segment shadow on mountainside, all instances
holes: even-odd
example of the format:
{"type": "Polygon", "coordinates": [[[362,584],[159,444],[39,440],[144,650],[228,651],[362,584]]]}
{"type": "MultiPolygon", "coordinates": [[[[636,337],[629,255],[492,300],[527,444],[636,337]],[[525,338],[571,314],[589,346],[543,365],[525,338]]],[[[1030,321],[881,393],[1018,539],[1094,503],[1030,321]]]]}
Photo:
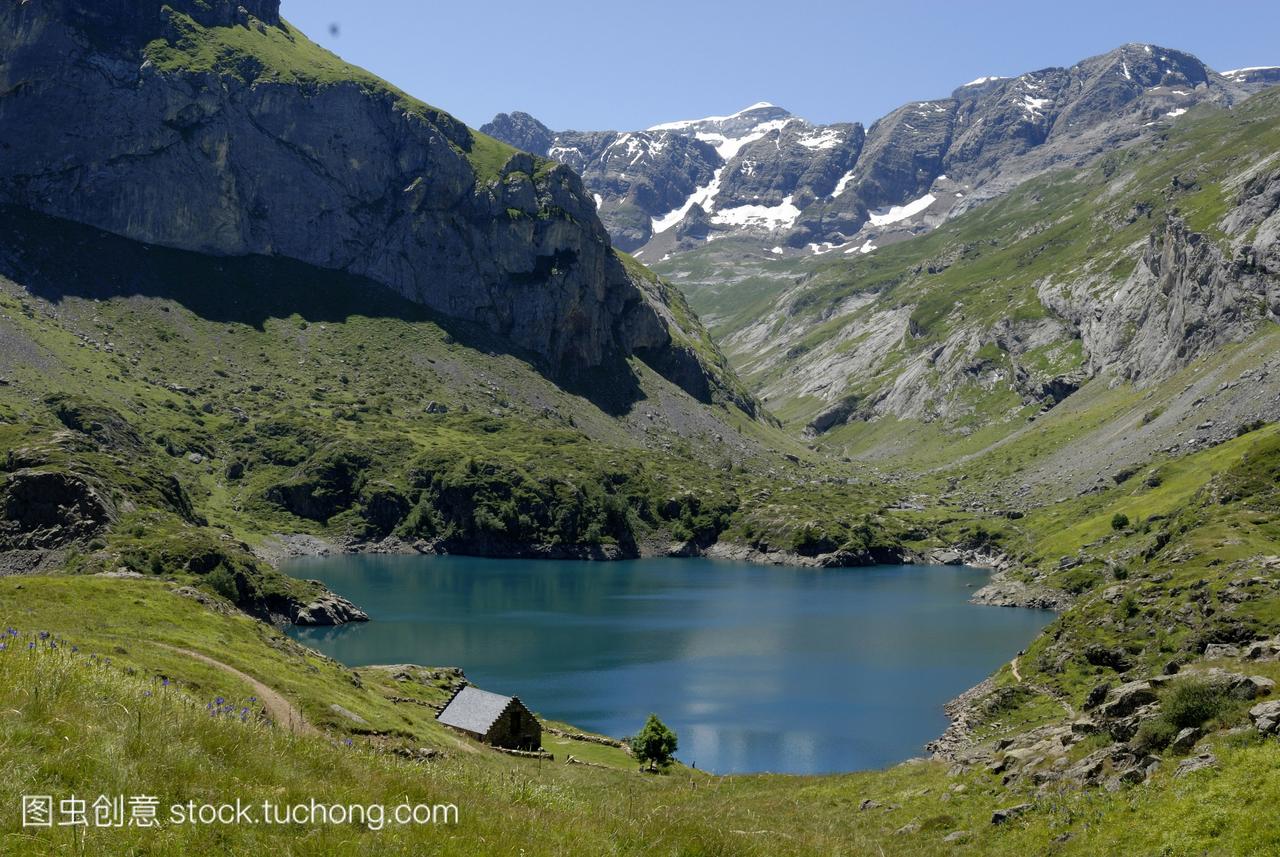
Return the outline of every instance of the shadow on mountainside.
{"type": "Polygon", "coordinates": [[[103,300],[120,297],[137,296],[173,300],[207,321],[246,324],[262,330],[266,321],[298,315],[310,323],[340,323],[356,316],[435,324],[463,346],[485,354],[514,356],[565,390],[583,397],[614,417],[626,413],[646,396],[624,355],[613,355],[598,367],[550,367],[542,359],[477,324],[445,316],[362,276],[312,266],[292,259],[259,255],[217,256],[141,243],[90,227],[12,206],[0,206],[0,272],[40,298],[56,303],[68,297],[103,300]]]}

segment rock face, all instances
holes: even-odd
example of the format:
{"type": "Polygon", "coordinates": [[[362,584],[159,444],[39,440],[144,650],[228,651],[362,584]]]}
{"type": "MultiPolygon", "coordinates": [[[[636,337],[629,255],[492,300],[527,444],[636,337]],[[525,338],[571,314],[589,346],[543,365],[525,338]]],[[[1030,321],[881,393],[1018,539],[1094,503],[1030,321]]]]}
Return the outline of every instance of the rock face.
{"type": "Polygon", "coordinates": [[[453,318],[474,322],[541,358],[555,371],[578,372],[639,351],[658,356],[672,344],[670,313],[617,259],[581,180],[569,169],[509,149],[320,50],[280,19],[276,0],[148,3],[63,1],[3,4],[0,22],[0,201],[144,242],[216,255],[284,257],[365,277],[453,318]]]}
{"type": "Polygon", "coordinates": [[[699,245],[676,230],[698,210],[709,221],[701,226],[713,234],[745,234],[779,245],[781,251],[828,252],[836,247],[851,249],[920,232],[1053,167],[1078,164],[1141,135],[1155,133],[1198,103],[1226,104],[1280,81],[1280,69],[1244,69],[1218,74],[1190,54],[1152,45],[1130,44],[1067,68],[1050,68],[1010,78],[986,77],[957,88],[948,98],[905,104],[865,129],[858,123],[817,126],[764,102],[730,115],[673,122],[634,132],[553,132],[526,113],[500,114],[482,130],[519,148],[562,161],[581,173],[618,245],[653,259],[699,245]]]}
{"type": "Polygon", "coordinates": [[[1041,290],[1041,300],[1077,325],[1090,373],[1110,372],[1139,384],[1166,377],[1200,356],[1248,336],[1263,321],[1280,312],[1280,295],[1273,281],[1280,268],[1280,198],[1280,170],[1242,190],[1243,205],[1231,217],[1232,234],[1244,234],[1255,228],[1254,244],[1243,246],[1235,259],[1227,258],[1220,247],[1205,235],[1191,231],[1182,219],[1174,217],[1149,235],[1141,260],[1129,277],[1113,293],[1094,296],[1082,279],[1063,292],[1046,282],[1041,290]]]}
{"type": "Polygon", "coordinates": [[[114,510],[106,499],[82,477],[73,474],[25,469],[8,475],[0,483],[0,550],[40,550],[60,547],[78,539],[90,537],[102,531],[115,517],[114,510]]]}

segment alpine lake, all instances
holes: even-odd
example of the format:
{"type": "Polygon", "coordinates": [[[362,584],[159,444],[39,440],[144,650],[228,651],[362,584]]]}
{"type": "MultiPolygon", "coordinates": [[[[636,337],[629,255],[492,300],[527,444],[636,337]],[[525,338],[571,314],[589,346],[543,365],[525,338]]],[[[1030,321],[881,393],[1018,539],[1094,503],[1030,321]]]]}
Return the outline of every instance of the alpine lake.
{"type": "Polygon", "coordinates": [[[703,559],[644,559],[614,562],[485,559],[453,556],[343,555],[293,560],[284,569],[295,576],[318,579],[368,612],[372,621],[330,628],[292,628],[293,638],[353,667],[393,663],[462,667],[473,685],[520,699],[539,715],[618,738],[635,733],[652,711],[679,734],[679,760],[716,773],[779,772],[807,774],[883,767],[917,755],[948,726],[942,706],[1014,656],[1054,617],[1047,611],[973,605],[968,599],[990,576],[986,570],[962,566],[901,565],[830,569],[776,567],[703,559]]]}

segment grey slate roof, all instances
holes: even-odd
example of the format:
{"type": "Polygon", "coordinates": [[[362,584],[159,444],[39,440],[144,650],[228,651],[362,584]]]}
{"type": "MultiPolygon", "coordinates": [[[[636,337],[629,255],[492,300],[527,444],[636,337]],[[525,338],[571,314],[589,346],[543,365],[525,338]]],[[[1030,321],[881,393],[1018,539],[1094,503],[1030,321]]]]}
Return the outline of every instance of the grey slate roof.
{"type": "Polygon", "coordinates": [[[460,690],[438,715],[438,721],[447,725],[473,733],[484,735],[511,702],[513,698],[478,689],[472,686],[466,686],[460,690]]]}

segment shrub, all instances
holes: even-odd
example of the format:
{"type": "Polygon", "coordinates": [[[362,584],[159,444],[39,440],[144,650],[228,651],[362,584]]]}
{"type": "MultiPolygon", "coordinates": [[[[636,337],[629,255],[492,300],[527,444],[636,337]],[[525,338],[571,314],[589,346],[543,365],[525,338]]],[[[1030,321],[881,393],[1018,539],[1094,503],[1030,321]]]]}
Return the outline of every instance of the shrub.
{"type": "Polygon", "coordinates": [[[1141,754],[1162,750],[1173,740],[1179,730],[1164,716],[1159,716],[1142,721],[1130,744],[1131,748],[1136,752],[1141,754]]]}
{"type": "Polygon", "coordinates": [[[1123,513],[1116,513],[1111,520],[1111,525],[1112,529],[1118,531],[1123,530],[1129,527],[1130,521],[1127,515],[1123,513]]]}
{"type": "Polygon", "coordinates": [[[205,576],[205,580],[216,593],[233,602],[237,602],[239,598],[239,591],[235,575],[224,566],[220,565],[205,576]]]}
{"type": "Polygon", "coordinates": [[[1189,678],[1171,682],[1161,699],[1162,717],[1177,729],[1199,726],[1222,713],[1231,702],[1225,687],[1220,683],[1189,678]]]}
{"type": "Polygon", "coordinates": [[[1078,595],[1091,589],[1102,581],[1100,570],[1096,568],[1078,567],[1061,574],[1057,580],[1057,585],[1062,589],[1074,595],[1078,595]]]}
{"type": "Polygon", "coordinates": [[[1266,424],[1262,419],[1256,419],[1255,420],[1241,424],[1237,429],[1236,434],[1239,437],[1261,428],[1266,424]]]}

